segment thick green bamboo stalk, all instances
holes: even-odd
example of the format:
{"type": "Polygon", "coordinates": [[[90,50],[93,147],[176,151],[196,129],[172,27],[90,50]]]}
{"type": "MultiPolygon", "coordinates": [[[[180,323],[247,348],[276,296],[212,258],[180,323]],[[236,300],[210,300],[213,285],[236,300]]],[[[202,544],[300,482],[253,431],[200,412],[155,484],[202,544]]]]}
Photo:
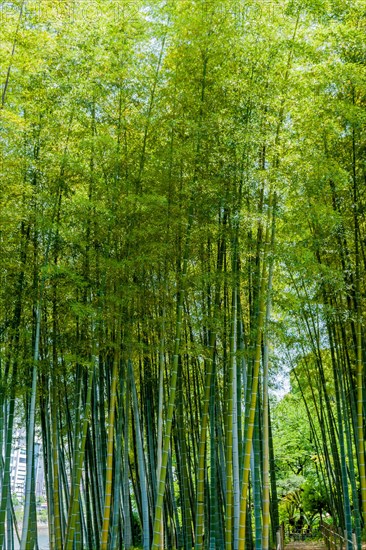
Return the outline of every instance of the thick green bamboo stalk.
{"type": "Polygon", "coordinates": [[[52,550],[55,548],[55,535],[53,518],[55,514],[53,504],[53,492],[54,482],[53,478],[52,441],[51,412],[52,388],[51,390],[50,380],[45,381],[42,376],[40,379],[42,384],[48,383],[47,384],[49,395],[49,399],[44,399],[42,395],[40,398],[40,417],[42,434],[43,460],[45,467],[45,480],[47,500],[47,510],[49,530],[49,536],[50,546],[52,550]]]}
{"type": "Polygon", "coordinates": [[[103,519],[101,534],[100,550],[108,550],[108,542],[110,518],[112,493],[113,456],[114,436],[115,411],[117,382],[118,378],[119,356],[118,351],[116,349],[113,364],[109,410],[108,436],[107,451],[106,478],[104,495],[105,497],[103,519]]]}
{"type": "Polygon", "coordinates": [[[352,550],[353,545],[352,540],[352,523],[350,502],[347,472],[346,453],[344,439],[344,421],[342,413],[341,395],[339,387],[337,362],[335,358],[334,349],[332,338],[330,338],[334,381],[335,387],[335,393],[337,416],[339,445],[341,466],[343,498],[343,502],[345,521],[345,525],[347,536],[346,546],[348,550],[352,550]]]}
{"type": "Polygon", "coordinates": [[[215,357],[214,357],[212,370],[210,394],[210,412],[209,410],[210,418],[210,543],[209,550],[216,550],[218,541],[218,504],[217,500],[218,496],[217,487],[217,462],[216,458],[217,454],[216,431],[215,403],[216,391],[216,378],[215,357]]]}
{"type": "Polygon", "coordinates": [[[264,346],[264,361],[263,384],[263,492],[262,496],[263,506],[263,520],[262,543],[262,550],[268,550],[269,546],[270,508],[270,479],[269,474],[270,470],[269,457],[269,415],[268,388],[268,343],[266,342],[264,346]]]}
{"type": "Polygon", "coordinates": [[[175,439],[177,463],[179,472],[181,502],[182,520],[184,546],[185,550],[192,550],[192,521],[190,501],[189,475],[188,468],[186,435],[185,432],[185,420],[183,410],[183,386],[182,365],[181,360],[178,369],[177,391],[176,402],[176,408],[175,417],[177,426],[175,439]]]}
{"type": "Polygon", "coordinates": [[[272,433],[271,422],[271,414],[270,407],[268,407],[269,441],[269,450],[270,472],[271,496],[271,511],[270,511],[272,530],[272,544],[276,544],[276,535],[279,524],[278,498],[277,494],[276,477],[275,470],[276,470],[274,449],[272,433]]]}
{"type": "Polygon", "coordinates": [[[122,369],[120,369],[119,381],[118,418],[115,435],[116,445],[116,454],[115,467],[114,486],[113,509],[112,529],[111,550],[117,550],[118,546],[120,519],[121,487],[121,483],[123,486],[122,469],[122,462],[123,454],[122,450],[123,428],[123,410],[124,402],[125,384],[122,369]]]}
{"type": "Polygon", "coordinates": [[[31,486],[31,508],[29,525],[27,542],[26,546],[27,550],[32,550],[38,546],[37,535],[38,537],[37,528],[37,512],[36,508],[35,485],[36,461],[38,462],[39,450],[39,445],[37,444],[34,446],[37,447],[38,453],[34,452],[33,457],[32,473],[31,486]]]}
{"type": "Polygon", "coordinates": [[[82,472],[85,446],[90,414],[91,404],[91,398],[93,379],[94,368],[92,366],[89,370],[87,381],[87,393],[84,408],[84,413],[81,425],[80,434],[77,434],[74,442],[75,448],[75,459],[73,465],[73,481],[69,506],[66,533],[65,537],[64,550],[73,550],[73,544],[76,524],[79,514],[79,506],[80,484],[82,472]]]}
{"type": "Polygon", "coordinates": [[[123,465],[123,507],[124,513],[123,536],[124,549],[129,550],[132,544],[132,531],[130,509],[129,477],[129,445],[130,423],[130,382],[126,365],[125,374],[126,380],[125,384],[124,421],[124,442],[123,465]]]}
{"type": "Polygon", "coordinates": [[[219,510],[218,517],[218,546],[224,550],[225,544],[225,497],[226,479],[225,456],[225,445],[223,431],[223,417],[221,405],[223,400],[218,399],[215,404],[216,406],[216,418],[217,450],[218,465],[217,469],[218,473],[218,485],[217,483],[219,499],[218,500],[219,505],[218,506],[219,510]]]}
{"type": "Polygon", "coordinates": [[[270,470],[269,433],[269,399],[268,395],[269,375],[269,328],[271,316],[271,300],[274,263],[273,259],[275,239],[275,219],[276,197],[274,197],[271,238],[271,248],[272,256],[269,262],[267,297],[265,327],[263,338],[263,466],[262,470],[263,480],[263,487],[262,500],[263,506],[262,537],[262,550],[269,550],[269,545],[270,509],[270,478],[269,474],[270,470]]]}
{"type": "Polygon", "coordinates": [[[91,463],[90,438],[87,434],[87,439],[85,447],[85,484],[84,493],[86,513],[86,542],[87,546],[96,547],[97,545],[95,533],[93,526],[93,516],[94,508],[93,503],[94,501],[92,497],[93,494],[92,489],[93,482],[91,480],[91,473],[92,468],[91,463]]]}
{"type": "Polygon", "coordinates": [[[248,422],[247,429],[245,434],[246,438],[244,449],[243,474],[241,493],[240,524],[239,533],[239,550],[245,550],[245,541],[247,502],[248,488],[249,484],[250,460],[253,436],[256,407],[259,382],[259,375],[261,359],[262,336],[263,332],[265,316],[267,259],[270,242],[270,222],[272,211],[272,192],[270,192],[270,199],[268,207],[268,215],[266,233],[261,274],[258,308],[257,331],[255,355],[253,369],[248,422]]]}
{"type": "MultiPolygon", "coordinates": [[[[168,481],[168,485],[170,496],[172,512],[172,516],[170,518],[172,525],[174,521],[174,525],[175,537],[171,536],[171,539],[175,540],[178,548],[182,548],[184,543],[183,542],[183,536],[178,509],[177,503],[175,495],[174,488],[173,469],[171,452],[169,451],[167,474],[168,481]]],[[[169,547],[169,542],[167,537],[167,547],[169,547]]],[[[167,518],[168,516],[167,512],[166,514],[167,518]]]]}
{"type": "Polygon", "coordinates": [[[233,549],[238,550],[239,523],[240,519],[240,458],[239,443],[240,439],[239,434],[239,418],[238,411],[241,407],[241,395],[240,386],[238,389],[238,382],[240,382],[240,376],[238,377],[237,361],[236,357],[237,335],[235,329],[235,350],[232,351],[235,355],[233,362],[233,549]]]}
{"type": "MultiPolygon", "coordinates": [[[[351,434],[351,430],[350,426],[352,419],[347,408],[347,403],[344,386],[344,371],[340,373],[339,379],[342,407],[342,412],[345,424],[345,432],[347,448],[350,486],[351,485],[352,496],[354,516],[354,522],[357,544],[357,549],[361,550],[362,545],[361,534],[361,522],[359,504],[359,498],[356,485],[356,481],[351,434]]],[[[338,359],[340,361],[339,356],[338,359]]]]}
{"type": "MultiPolygon", "coordinates": [[[[164,391],[164,372],[165,358],[164,354],[165,340],[165,326],[164,322],[165,314],[165,308],[163,308],[162,317],[163,317],[162,326],[162,333],[160,338],[159,357],[159,387],[158,410],[158,420],[157,443],[157,463],[156,480],[160,480],[160,475],[162,460],[163,425],[163,413],[164,391]]],[[[164,519],[162,515],[160,530],[160,550],[164,550],[164,519]]]]}
{"type": "MultiPolygon", "coordinates": [[[[7,421],[5,443],[5,458],[2,469],[1,497],[0,508],[0,547],[2,550],[4,543],[6,520],[6,513],[8,504],[8,500],[10,492],[10,476],[11,472],[10,468],[11,460],[11,453],[13,433],[15,402],[15,398],[14,394],[15,389],[13,385],[9,402],[9,408],[7,417],[7,421]]],[[[1,455],[1,461],[4,459],[1,455]]],[[[14,371],[13,376],[14,378],[14,371]]]]}
{"type": "MultiPolygon", "coordinates": [[[[363,525],[364,535],[366,532],[366,478],[365,455],[364,418],[364,372],[363,361],[362,338],[361,276],[360,271],[360,245],[363,246],[360,237],[359,208],[360,200],[358,187],[357,166],[357,154],[356,131],[353,125],[352,132],[352,173],[353,209],[355,260],[355,299],[356,321],[355,325],[356,335],[356,365],[357,381],[356,385],[357,389],[357,441],[358,459],[359,479],[361,495],[363,525]]],[[[352,85],[352,99],[354,105],[355,103],[355,91],[352,85]]]]}
{"type": "Polygon", "coordinates": [[[35,424],[35,413],[37,389],[37,371],[39,356],[40,334],[41,312],[41,300],[38,301],[36,309],[36,327],[33,362],[30,406],[28,419],[27,448],[26,482],[25,487],[25,499],[23,520],[21,544],[20,545],[20,550],[26,550],[27,544],[28,532],[30,523],[31,505],[33,468],[34,460],[34,446],[35,424]]]}
{"type": "Polygon", "coordinates": [[[361,318],[360,307],[357,312],[357,325],[356,323],[357,331],[357,438],[359,474],[361,495],[363,525],[366,530],[366,479],[365,456],[364,424],[364,396],[363,398],[364,388],[363,380],[364,376],[363,371],[362,334],[361,329],[361,318]]]}
{"type": "MultiPolygon", "coordinates": [[[[232,293],[232,312],[230,340],[230,357],[228,373],[228,380],[226,432],[225,442],[226,460],[226,476],[227,481],[226,490],[225,521],[225,546],[226,550],[232,550],[233,546],[233,529],[234,525],[233,518],[233,499],[234,495],[233,478],[233,419],[234,407],[236,407],[236,339],[237,317],[237,294],[236,283],[235,276],[233,283],[234,287],[232,293]]],[[[235,489],[239,492],[239,486],[235,489]]],[[[235,264],[235,255],[233,262],[235,264]]]]}
{"type": "Polygon", "coordinates": [[[150,546],[149,510],[148,500],[147,495],[146,474],[145,460],[143,447],[142,434],[140,423],[140,417],[138,407],[138,400],[132,364],[132,360],[128,360],[128,371],[131,382],[132,400],[136,430],[137,455],[139,471],[139,476],[141,496],[142,519],[143,533],[143,550],[149,550],[150,546]]]}
{"type": "Polygon", "coordinates": [[[11,507],[11,496],[9,493],[8,500],[7,522],[7,538],[6,536],[7,544],[7,550],[14,550],[14,534],[13,519],[11,507]]]}
{"type": "MultiPolygon", "coordinates": [[[[208,352],[210,356],[206,359],[205,363],[206,367],[205,384],[202,415],[198,457],[196,504],[196,518],[195,541],[195,550],[200,550],[203,546],[204,521],[205,511],[205,468],[206,448],[207,430],[209,409],[210,395],[212,391],[211,382],[215,348],[215,341],[216,335],[213,329],[210,334],[210,339],[208,352]]],[[[211,447],[211,453],[215,452],[211,447]]]]}
{"type": "MultiPolygon", "coordinates": [[[[105,468],[102,463],[102,445],[100,441],[100,420],[99,413],[100,409],[98,405],[99,396],[101,389],[98,383],[99,378],[98,374],[99,366],[95,366],[101,361],[96,358],[96,363],[94,367],[94,383],[92,388],[91,405],[91,416],[89,433],[90,431],[90,447],[92,458],[93,467],[91,472],[91,476],[93,480],[92,487],[93,496],[92,500],[95,518],[96,529],[98,533],[98,542],[100,539],[100,534],[99,532],[102,527],[103,520],[104,500],[104,485],[103,468],[105,468]]],[[[77,427],[75,431],[79,434],[80,428],[77,427]]]]}
{"type": "Polygon", "coordinates": [[[238,274],[238,232],[239,228],[235,226],[234,233],[232,268],[233,276],[231,325],[230,334],[230,359],[232,374],[232,435],[232,469],[233,491],[233,550],[237,550],[238,546],[240,511],[240,484],[239,451],[239,438],[238,411],[241,407],[241,393],[238,394],[238,377],[237,360],[238,330],[238,296],[240,292],[238,274]]]}
{"type": "Polygon", "coordinates": [[[55,550],[61,549],[63,544],[61,524],[60,501],[60,487],[59,480],[60,476],[59,469],[59,445],[57,423],[58,408],[57,406],[58,402],[58,397],[56,381],[53,379],[51,383],[52,392],[51,407],[51,428],[52,450],[53,485],[53,510],[54,512],[52,520],[54,525],[55,546],[55,550]]]}
{"type": "MultiPolygon", "coordinates": [[[[58,378],[57,335],[57,288],[55,284],[53,289],[52,306],[52,335],[53,339],[52,348],[52,361],[53,371],[49,381],[50,393],[50,403],[49,405],[51,417],[49,421],[50,425],[49,432],[50,430],[49,443],[50,449],[49,453],[50,457],[50,466],[49,468],[52,473],[52,487],[49,488],[52,492],[52,508],[52,517],[48,519],[52,527],[52,538],[50,535],[51,549],[53,545],[54,550],[61,549],[63,544],[62,536],[60,503],[61,503],[60,469],[59,460],[59,443],[58,424],[59,404],[61,401],[58,394],[59,376],[58,378]]],[[[54,262],[57,263],[57,257],[54,262]]]]}
{"type": "Polygon", "coordinates": [[[261,431],[260,422],[260,415],[261,403],[260,396],[258,396],[257,405],[254,423],[253,440],[253,445],[251,457],[251,467],[252,477],[254,514],[255,536],[255,546],[256,550],[261,550],[262,542],[262,508],[263,504],[262,497],[261,461],[260,442],[260,435],[261,431]]]}

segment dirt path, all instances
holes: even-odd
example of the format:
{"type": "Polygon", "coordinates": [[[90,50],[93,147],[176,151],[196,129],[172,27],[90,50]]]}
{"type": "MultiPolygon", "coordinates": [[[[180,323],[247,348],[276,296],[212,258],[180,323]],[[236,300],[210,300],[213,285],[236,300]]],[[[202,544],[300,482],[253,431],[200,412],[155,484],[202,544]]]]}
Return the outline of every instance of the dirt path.
{"type": "MultiPolygon", "coordinates": [[[[318,541],[314,541],[302,542],[298,541],[289,543],[290,544],[285,545],[285,550],[326,550],[326,546],[324,542],[320,540],[318,541]]],[[[362,543],[362,550],[366,550],[366,543],[362,543]]]]}
{"type": "Polygon", "coordinates": [[[325,544],[321,541],[309,541],[307,542],[292,542],[286,545],[285,548],[287,550],[325,550],[326,548],[325,544]]]}

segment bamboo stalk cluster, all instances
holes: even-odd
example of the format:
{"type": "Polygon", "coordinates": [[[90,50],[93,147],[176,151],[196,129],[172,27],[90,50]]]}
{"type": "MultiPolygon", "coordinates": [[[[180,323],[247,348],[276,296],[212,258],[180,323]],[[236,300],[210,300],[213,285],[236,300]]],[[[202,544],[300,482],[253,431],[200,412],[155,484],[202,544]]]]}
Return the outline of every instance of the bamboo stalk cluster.
{"type": "Polygon", "coordinates": [[[269,392],[274,375],[273,361],[282,345],[307,408],[315,448],[318,476],[328,491],[330,514],[339,527],[356,533],[359,547],[366,518],[366,488],[364,426],[364,272],[364,128],[355,120],[366,104],[359,55],[348,40],[343,51],[333,37],[349,36],[365,23],[359,6],[331,9],[278,3],[277,11],[253,1],[243,9],[240,2],[209,3],[184,0],[174,3],[118,2],[100,2],[93,25],[82,16],[88,4],[64,13],[50,5],[39,11],[32,2],[9,7],[0,39],[6,53],[1,69],[1,176],[0,411],[0,549],[13,550],[18,526],[11,490],[12,435],[18,422],[27,429],[27,470],[20,539],[21,550],[37,548],[37,513],[34,472],[34,438],[37,431],[42,441],[48,512],[50,547],[55,550],[133,548],[264,549],[274,546],[279,520],[269,392]]]}

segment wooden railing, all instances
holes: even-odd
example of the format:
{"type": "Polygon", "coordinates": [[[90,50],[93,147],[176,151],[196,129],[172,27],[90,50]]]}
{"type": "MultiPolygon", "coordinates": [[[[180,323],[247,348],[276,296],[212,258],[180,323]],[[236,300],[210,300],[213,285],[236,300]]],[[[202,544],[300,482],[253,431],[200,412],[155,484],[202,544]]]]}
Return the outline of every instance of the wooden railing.
{"type": "MultiPolygon", "coordinates": [[[[328,550],[347,550],[347,533],[333,525],[321,523],[320,526],[320,531],[323,537],[328,550]]],[[[276,550],[284,550],[285,546],[285,531],[283,522],[278,529],[276,535],[276,550]]],[[[312,533],[303,531],[299,532],[291,532],[289,536],[295,540],[303,540],[312,533]]],[[[350,536],[349,541],[352,545],[353,550],[357,550],[357,542],[355,533],[351,533],[350,536]]]]}
{"type": "Polygon", "coordinates": [[[347,537],[350,544],[351,542],[353,550],[357,550],[357,545],[356,536],[354,533],[350,533],[349,538],[347,536],[347,532],[343,532],[342,529],[335,527],[337,526],[321,523],[320,529],[328,550],[347,550],[347,537]]]}

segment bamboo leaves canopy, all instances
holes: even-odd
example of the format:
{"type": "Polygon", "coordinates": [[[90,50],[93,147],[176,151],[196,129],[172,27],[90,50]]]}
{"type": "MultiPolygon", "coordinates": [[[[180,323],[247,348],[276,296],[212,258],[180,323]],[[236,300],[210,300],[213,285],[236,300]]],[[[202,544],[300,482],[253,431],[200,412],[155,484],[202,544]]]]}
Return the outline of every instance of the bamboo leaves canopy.
{"type": "Polygon", "coordinates": [[[276,473],[284,473],[285,451],[280,448],[284,419],[282,407],[291,407],[292,397],[276,408],[273,390],[281,369],[291,370],[292,393],[302,400],[309,438],[294,459],[311,451],[313,459],[301,463],[324,497],[324,509],[351,541],[354,529],[359,549],[366,519],[365,428],[365,89],[365,2],[286,2],[179,0],[175,2],[124,1],[43,2],[18,0],[1,6],[0,203],[1,276],[0,293],[0,549],[13,549],[17,537],[23,550],[37,548],[36,442],[42,445],[50,545],[53,550],[100,548],[268,549],[274,544],[279,521],[276,473]],[[17,425],[22,425],[27,461],[24,498],[17,505],[11,468],[17,425]]]}

